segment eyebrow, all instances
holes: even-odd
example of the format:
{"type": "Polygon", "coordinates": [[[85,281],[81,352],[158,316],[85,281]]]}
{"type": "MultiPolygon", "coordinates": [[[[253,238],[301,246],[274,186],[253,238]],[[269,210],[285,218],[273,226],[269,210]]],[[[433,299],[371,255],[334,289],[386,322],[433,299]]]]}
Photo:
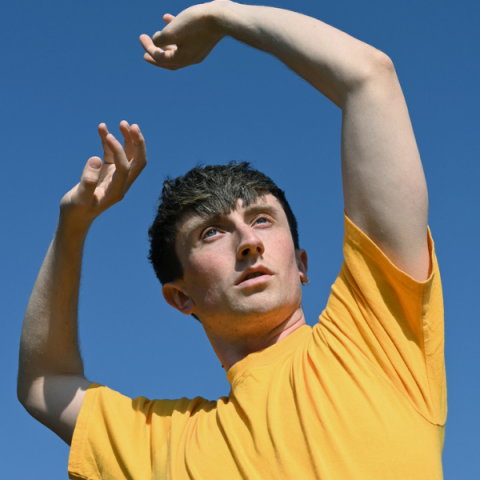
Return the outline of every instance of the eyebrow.
{"type": "Polygon", "coordinates": [[[275,207],[271,205],[264,203],[266,204],[255,204],[250,206],[246,208],[244,214],[247,215],[254,215],[260,213],[267,213],[274,214],[272,215],[278,214],[278,209],[275,207]]]}

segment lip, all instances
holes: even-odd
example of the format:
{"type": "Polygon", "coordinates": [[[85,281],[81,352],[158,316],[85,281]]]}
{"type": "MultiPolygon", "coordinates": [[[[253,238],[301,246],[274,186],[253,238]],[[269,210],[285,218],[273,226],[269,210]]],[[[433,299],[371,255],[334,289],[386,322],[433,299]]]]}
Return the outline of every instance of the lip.
{"type": "Polygon", "coordinates": [[[273,275],[273,273],[265,267],[261,266],[251,267],[246,270],[241,276],[236,283],[236,286],[248,286],[255,285],[259,283],[263,283],[265,281],[273,275]],[[261,273],[262,275],[246,280],[246,277],[250,275],[256,273],[261,273]]]}

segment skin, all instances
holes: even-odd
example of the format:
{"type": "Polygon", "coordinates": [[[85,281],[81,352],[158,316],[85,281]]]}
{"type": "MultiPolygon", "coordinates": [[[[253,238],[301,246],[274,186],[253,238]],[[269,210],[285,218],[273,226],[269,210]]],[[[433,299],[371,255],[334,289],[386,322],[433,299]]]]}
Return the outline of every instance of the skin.
{"type": "MultiPolygon", "coordinates": [[[[428,199],[425,179],[405,101],[391,60],[383,53],[318,20],[285,10],[237,4],[226,0],[192,6],[176,16],[165,14],[166,27],[152,36],[142,35],[140,40],[146,52],[144,60],[165,70],[176,70],[202,62],[221,39],[227,36],[274,55],[342,110],[342,169],[345,209],[350,219],[369,236],[398,267],[418,281],[425,281],[430,273],[427,239],[428,199]]],[[[276,200],[267,195],[254,214],[240,204],[229,214],[200,227],[201,232],[208,228],[207,237],[198,237],[198,218],[182,218],[177,248],[185,271],[184,278],[163,286],[163,293],[168,303],[185,314],[195,313],[200,319],[216,353],[227,369],[245,356],[280,341],[303,324],[300,282],[306,280],[307,260],[305,252],[295,250],[282,212],[273,215],[271,207],[278,207],[276,200]],[[253,265],[268,268],[266,278],[259,277],[240,287],[234,282],[253,265]],[[259,217],[272,215],[271,224],[259,217]]],[[[63,198],[57,232],[43,264],[27,308],[21,337],[18,397],[29,412],[69,443],[89,381],[85,379],[77,341],[77,306],[83,245],[90,223],[104,210],[120,200],[146,164],[145,147],[139,128],[121,124],[125,150],[101,125],[100,132],[105,151],[103,167],[98,169],[100,159],[94,157],[88,161],[79,184],[63,198]]]]}
{"type": "Polygon", "coordinates": [[[145,142],[138,126],[122,121],[119,127],[124,140],[124,147],[109,133],[105,124],[101,124],[98,130],[104,151],[103,161],[98,157],[91,157],[86,163],[79,183],[64,196],[60,204],[60,215],[55,235],[40,270],[26,310],[21,337],[17,394],[20,401],[31,415],[60,436],[66,443],[70,444],[79,411],[87,388],[92,383],[85,378],[78,344],[77,323],[78,298],[83,247],[89,229],[93,221],[104,211],[123,198],[146,164],[145,142]]]}
{"type": "Polygon", "coordinates": [[[398,267],[419,281],[426,280],[429,272],[429,259],[426,235],[428,218],[428,197],[425,178],[406,104],[393,64],[388,56],[374,48],[318,20],[293,12],[274,8],[243,5],[224,0],[189,7],[176,17],[168,13],[163,17],[168,26],[151,37],[142,34],[140,40],[146,52],[143,59],[161,69],[176,70],[202,62],[224,36],[229,36],[275,56],[335,104],[342,110],[342,172],[345,209],[350,219],[374,241],[398,267]]]}
{"type": "Polygon", "coordinates": [[[169,304],[183,313],[194,314],[200,319],[213,348],[226,370],[249,353],[265,348],[277,342],[305,323],[301,302],[302,296],[301,283],[307,281],[307,256],[305,250],[295,250],[286,215],[281,205],[275,197],[269,194],[246,209],[239,200],[236,210],[220,217],[206,220],[192,214],[180,222],[176,248],[184,270],[183,278],[164,285],[163,294],[169,304]],[[258,277],[244,280],[246,274],[256,270],[258,277]]]}

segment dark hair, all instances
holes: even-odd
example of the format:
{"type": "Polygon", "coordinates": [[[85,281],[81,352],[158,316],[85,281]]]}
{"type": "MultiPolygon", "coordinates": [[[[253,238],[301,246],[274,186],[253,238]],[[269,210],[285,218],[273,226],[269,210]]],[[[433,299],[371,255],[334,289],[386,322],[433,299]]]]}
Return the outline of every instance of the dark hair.
{"type": "Polygon", "coordinates": [[[225,165],[197,166],[185,174],[174,179],[168,178],[164,181],[162,192],[160,197],[156,216],[148,232],[150,244],[149,259],[153,266],[155,272],[162,285],[169,282],[183,277],[183,269],[175,247],[178,221],[186,212],[193,212],[199,216],[206,217],[229,213],[236,207],[237,201],[241,198],[245,207],[254,202],[259,198],[269,193],[276,197],[284,209],[289,225],[295,248],[299,250],[299,240],[297,222],[283,191],[267,176],[250,166],[249,162],[230,162],[225,165]]]}

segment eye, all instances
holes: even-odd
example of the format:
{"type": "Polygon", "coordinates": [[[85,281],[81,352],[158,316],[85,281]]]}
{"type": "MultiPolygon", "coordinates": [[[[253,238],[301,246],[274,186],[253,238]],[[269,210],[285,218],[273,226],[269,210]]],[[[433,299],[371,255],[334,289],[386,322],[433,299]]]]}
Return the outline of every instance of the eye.
{"type": "Polygon", "coordinates": [[[209,230],[204,234],[204,238],[207,238],[212,237],[219,233],[220,232],[216,229],[213,228],[209,230]]]}
{"type": "Polygon", "coordinates": [[[271,222],[269,218],[264,217],[260,217],[256,219],[254,223],[256,225],[260,224],[263,225],[270,224],[271,222]]]}

